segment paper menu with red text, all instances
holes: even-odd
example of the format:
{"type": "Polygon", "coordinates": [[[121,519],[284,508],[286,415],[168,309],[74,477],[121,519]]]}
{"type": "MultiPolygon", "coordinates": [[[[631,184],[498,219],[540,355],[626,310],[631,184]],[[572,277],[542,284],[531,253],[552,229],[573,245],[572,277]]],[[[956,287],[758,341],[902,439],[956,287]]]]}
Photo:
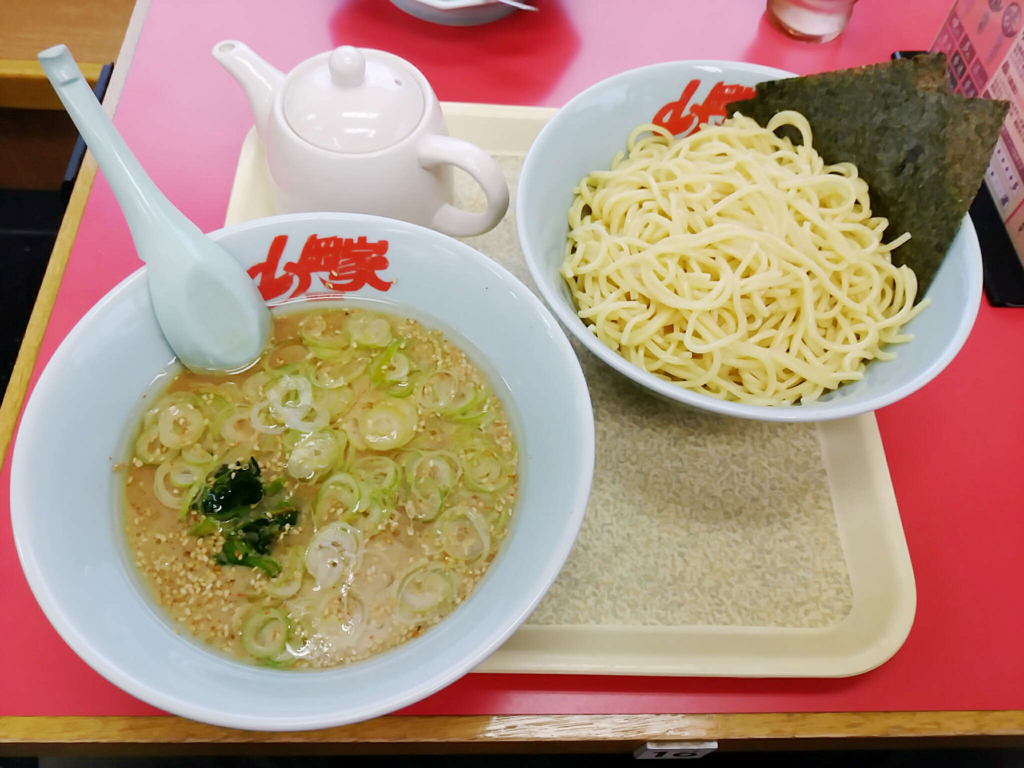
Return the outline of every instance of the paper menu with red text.
{"type": "Polygon", "coordinates": [[[985,177],[985,182],[1006,227],[1018,256],[1024,265],[1024,10],[1020,2],[1004,0],[957,0],[932,46],[932,51],[945,53],[948,59],[947,76],[952,91],[970,97],[981,96],[1009,101],[1011,106],[985,177]]]}

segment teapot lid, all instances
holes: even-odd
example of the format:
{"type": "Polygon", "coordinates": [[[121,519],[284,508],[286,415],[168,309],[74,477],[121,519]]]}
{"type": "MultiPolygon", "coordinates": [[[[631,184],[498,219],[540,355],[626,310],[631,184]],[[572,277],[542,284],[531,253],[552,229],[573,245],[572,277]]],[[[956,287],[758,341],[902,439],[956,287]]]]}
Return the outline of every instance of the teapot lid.
{"type": "Polygon", "coordinates": [[[284,115],[289,125],[301,138],[322,149],[347,154],[369,153],[390,147],[408,136],[418,125],[424,112],[424,94],[415,76],[399,57],[379,51],[342,46],[329,53],[325,67],[321,56],[316,57],[303,66],[293,81],[287,85],[283,100],[284,115]]]}

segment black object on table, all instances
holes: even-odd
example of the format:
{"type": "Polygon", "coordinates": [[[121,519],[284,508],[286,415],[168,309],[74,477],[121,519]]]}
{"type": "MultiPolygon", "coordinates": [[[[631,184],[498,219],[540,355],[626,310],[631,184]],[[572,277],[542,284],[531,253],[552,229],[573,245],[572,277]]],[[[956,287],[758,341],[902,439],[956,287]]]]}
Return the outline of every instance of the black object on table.
{"type": "MultiPolygon", "coordinates": [[[[982,183],[979,191],[972,204],[969,212],[977,233],[983,261],[985,291],[991,305],[1001,307],[1024,307],[1024,266],[1018,256],[996,205],[986,184],[982,183]]],[[[927,53],[927,51],[898,51],[891,56],[893,60],[908,58],[927,53]]]]}

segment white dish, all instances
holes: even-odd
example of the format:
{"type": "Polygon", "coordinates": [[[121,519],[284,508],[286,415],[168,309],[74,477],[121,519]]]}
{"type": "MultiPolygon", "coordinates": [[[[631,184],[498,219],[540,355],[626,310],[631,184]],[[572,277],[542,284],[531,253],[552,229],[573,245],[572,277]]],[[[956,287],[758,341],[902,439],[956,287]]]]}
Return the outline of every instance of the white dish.
{"type": "Polygon", "coordinates": [[[573,188],[591,171],[608,167],[615,153],[624,150],[629,133],[638,125],[651,122],[662,107],[677,101],[689,82],[699,80],[699,86],[689,103],[700,104],[717,84],[752,86],[761,81],[792,77],[792,73],[751,64],[711,61],[681,61],[654,65],[622,73],[594,85],[568,102],[544,127],[530,148],[519,183],[516,208],[519,239],[528,267],[542,295],[561,323],[595,355],[637,384],[666,399],[720,414],[771,421],[797,422],[839,419],[870,412],[906,397],[936,377],[957,354],[971,331],[981,301],[982,265],[978,240],[968,216],[927,293],[933,304],[905,326],[905,332],[915,335],[913,342],[893,346],[896,360],[871,362],[863,380],[847,384],[811,404],[785,407],[757,406],[721,400],[679,387],[638,368],[601,343],[578,316],[569,289],[559,273],[568,232],[567,213],[573,199],[573,188]]]}
{"type": "MultiPolygon", "coordinates": [[[[386,240],[389,265],[378,275],[395,282],[385,294],[367,286],[345,296],[392,305],[393,310],[441,327],[483,367],[510,408],[520,448],[520,495],[509,537],[474,595],[432,630],[390,652],[348,667],[306,672],[258,668],[227,658],[176,630],[148,594],[127,555],[120,504],[123,476],[111,470],[124,454],[133,411],[152,380],[173,358],[156,325],[142,269],[133,274],[102,299],[71,331],[42,374],[25,409],[13,455],[11,486],[12,523],[19,557],[34,594],[51,623],[81,657],[107,679],[150,704],[179,715],[223,726],[265,730],[297,730],[341,725],[387,713],[425,697],[471,670],[507,639],[540,601],[571,549],[584,514],[593,471],[594,429],[588,390],[573,351],[555,321],[533,294],[501,267],[462,243],[414,225],[359,215],[309,214],[266,219],[221,230],[211,235],[247,268],[264,260],[275,236],[289,236],[281,263],[294,262],[309,236],[367,237],[369,242],[386,240]]],[[[312,291],[323,296],[322,282],[314,275],[312,291]]]]}
{"type": "Polygon", "coordinates": [[[517,10],[514,6],[495,0],[390,0],[394,5],[409,14],[422,20],[448,26],[473,26],[492,22],[505,17],[517,10]]]}

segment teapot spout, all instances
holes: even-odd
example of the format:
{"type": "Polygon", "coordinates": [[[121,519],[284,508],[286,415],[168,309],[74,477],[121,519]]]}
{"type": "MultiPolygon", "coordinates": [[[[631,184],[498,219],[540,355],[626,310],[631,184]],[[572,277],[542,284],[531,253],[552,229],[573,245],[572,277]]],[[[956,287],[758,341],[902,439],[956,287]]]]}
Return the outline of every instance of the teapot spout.
{"type": "Polygon", "coordinates": [[[242,42],[231,40],[218,42],[213,48],[212,53],[214,57],[235,79],[243,88],[249,100],[257,130],[262,140],[276,93],[285,79],[284,74],[269,64],[242,42]]]}

